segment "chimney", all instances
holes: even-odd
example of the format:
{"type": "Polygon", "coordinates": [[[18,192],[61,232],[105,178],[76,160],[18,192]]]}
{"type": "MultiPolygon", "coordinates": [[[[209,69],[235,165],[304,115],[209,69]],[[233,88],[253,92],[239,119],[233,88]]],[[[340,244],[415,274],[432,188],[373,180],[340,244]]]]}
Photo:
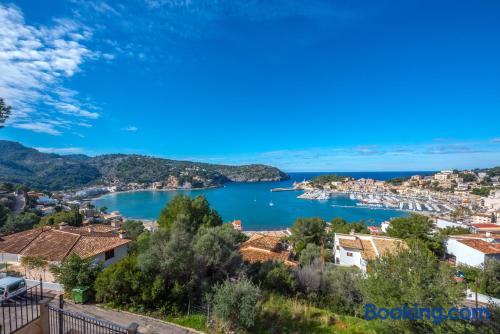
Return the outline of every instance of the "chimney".
{"type": "Polygon", "coordinates": [[[91,226],[88,226],[87,230],[89,233],[93,233],[94,231],[93,226],[89,225],[91,226]]]}
{"type": "Polygon", "coordinates": [[[350,232],[350,235],[355,235],[355,231],[353,228],[350,232]]]}
{"type": "Polygon", "coordinates": [[[59,230],[63,230],[67,229],[68,225],[66,222],[62,222],[57,226],[59,226],[59,230]]]}
{"type": "Polygon", "coordinates": [[[118,232],[120,240],[121,239],[125,239],[126,237],[126,231],[122,230],[119,230],[118,232]]]}

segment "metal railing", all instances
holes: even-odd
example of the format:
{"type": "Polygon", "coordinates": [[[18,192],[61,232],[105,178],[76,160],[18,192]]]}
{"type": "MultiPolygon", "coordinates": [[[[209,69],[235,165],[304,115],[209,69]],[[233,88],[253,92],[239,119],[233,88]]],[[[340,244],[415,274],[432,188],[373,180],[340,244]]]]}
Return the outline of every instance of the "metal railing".
{"type": "Polygon", "coordinates": [[[69,311],[53,305],[47,305],[48,309],[49,323],[50,334],[76,333],[95,334],[131,334],[136,332],[136,328],[126,328],[114,323],[98,319],[79,313],[69,311]]]}
{"type": "Polygon", "coordinates": [[[0,312],[1,316],[0,325],[0,334],[10,334],[22,328],[40,317],[40,309],[39,302],[43,297],[43,284],[40,279],[40,283],[37,284],[28,288],[26,292],[20,295],[4,300],[0,306],[1,310],[0,312]]]}

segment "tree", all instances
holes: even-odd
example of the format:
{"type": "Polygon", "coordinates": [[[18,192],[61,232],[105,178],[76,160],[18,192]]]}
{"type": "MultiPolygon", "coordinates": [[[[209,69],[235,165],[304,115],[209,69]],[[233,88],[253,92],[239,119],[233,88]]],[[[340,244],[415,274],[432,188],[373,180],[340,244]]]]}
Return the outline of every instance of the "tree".
{"type": "Polygon", "coordinates": [[[312,243],[310,243],[301,251],[299,261],[302,266],[309,265],[316,259],[319,259],[321,255],[321,250],[320,246],[317,245],[312,243]]]}
{"type": "Polygon", "coordinates": [[[128,238],[129,236],[132,240],[136,240],[139,236],[141,234],[145,231],[143,223],[141,221],[133,220],[128,220],[120,227],[127,232],[128,238]]]}
{"type": "Polygon", "coordinates": [[[259,311],[260,289],[246,278],[242,278],[236,281],[227,280],[215,287],[213,296],[214,312],[217,317],[230,329],[251,328],[254,324],[259,311]]]}
{"type": "Polygon", "coordinates": [[[345,219],[338,217],[333,219],[332,219],[329,225],[331,233],[349,233],[353,231],[357,233],[369,233],[367,226],[364,221],[348,223],[345,219]]]}
{"type": "Polygon", "coordinates": [[[39,223],[40,219],[35,213],[28,212],[24,212],[17,215],[11,214],[7,217],[5,224],[0,228],[0,234],[4,234],[6,235],[15,233],[31,229],[34,226],[39,223]]]}
{"type": "Polygon", "coordinates": [[[0,97],[0,128],[2,128],[3,127],[5,122],[10,115],[11,113],[11,107],[6,104],[3,98],[0,97]]]}
{"type": "Polygon", "coordinates": [[[8,218],[10,214],[10,210],[1,202],[0,203],[0,229],[2,228],[7,221],[8,218]]]}
{"type": "Polygon", "coordinates": [[[66,292],[70,292],[73,288],[81,286],[87,286],[92,287],[96,277],[103,265],[99,264],[95,264],[91,258],[85,259],[80,258],[79,256],[73,253],[63,260],[60,265],[53,265],[50,269],[59,283],[63,284],[66,292]]]}
{"type": "Polygon", "coordinates": [[[320,218],[315,217],[313,218],[298,218],[294,224],[291,229],[292,234],[291,239],[295,245],[295,250],[298,254],[305,248],[307,244],[312,243],[317,245],[321,245],[323,238],[324,240],[325,234],[326,222],[320,218]]]}
{"type": "Polygon", "coordinates": [[[190,230],[195,231],[201,226],[218,226],[222,224],[222,220],[219,214],[215,210],[210,207],[208,202],[204,196],[198,196],[193,199],[187,196],[180,195],[173,198],[160,213],[160,216],[158,221],[160,228],[169,229],[177,219],[180,216],[184,216],[187,220],[190,230]]]}
{"type": "Polygon", "coordinates": [[[21,259],[21,265],[29,271],[34,270],[42,270],[45,277],[45,270],[46,270],[48,266],[48,262],[45,257],[39,256],[23,256],[21,259]]]}
{"type": "Polygon", "coordinates": [[[100,302],[109,303],[115,306],[119,306],[134,305],[139,306],[143,303],[142,296],[144,290],[151,287],[147,283],[147,279],[143,272],[140,271],[137,265],[137,256],[128,256],[110,266],[98,274],[94,284],[94,288],[96,292],[96,300],[100,302]]]}
{"type": "MultiPolygon", "coordinates": [[[[365,303],[375,304],[379,308],[384,307],[391,308],[417,304],[422,307],[441,307],[446,310],[457,304],[462,298],[463,287],[450,280],[454,273],[452,268],[444,263],[440,263],[431,251],[430,252],[422,241],[415,241],[410,243],[410,247],[378,258],[371,263],[365,280],[360,281],[365,303]]],[[[435,324],[430,320],[406,321],[395,321],[387,320],[386,323],[391,327],[393,332],[425,333],[434,331],[435,324]]]]}
{"type": "Polygon", "coordinates": [[[270,270],[264,280],[263,284],[263,288],[268,291],[271,291],[279,293],[283,295],[293,295],[296,291],[297,287],[297,283],[294,275],[289,268],[282,264],[279,264],[274,268],[270,270]]]}
{"type": "Polygon", "coordinates": [[[102,213],[104,213],[109,209],[105,206],[101,206],[103,207],[99,208],[99,211],[102,213]]]}
{"type": "Polygon", "coordinates": [[[57,212],[47,216],[43,217],[40,221],[40,225],[57,225],[64,222],[71,226],[81,226],[83,221],[83,217],[76,208],[73,208],[69,211],[65,211],[57,212]]]}
{"type": "Polygon", "coordinates": [[[218,281],[234,275],[241,264],[241,257],[239,252],[240,234],[242,234],[231,227],[228,223],[224,225],[215,227],[201,227],[194,239],[192,248],[194,253],[195,266],[198,270],[198,277],[206,277],[205,284],[209,286],[218,281]]]}
{"type": "Polygon", "coordinates": [[[484,262],[483,269],[479,278],[480,282],[480,291],[486,294],[496,298],[500,298],[500,260],[496,259],[489,259],[484,262]]]}
{"type": "Polygon", "coordinates": [[[320,290],[322,303],[335,312],[341,314],[355,315],[359,313],[359,307],[363,301],[363,295],[359,285],[362,279],[358,268],[335,266],[330,264],[325,266],[321,278],[320,290]]]}

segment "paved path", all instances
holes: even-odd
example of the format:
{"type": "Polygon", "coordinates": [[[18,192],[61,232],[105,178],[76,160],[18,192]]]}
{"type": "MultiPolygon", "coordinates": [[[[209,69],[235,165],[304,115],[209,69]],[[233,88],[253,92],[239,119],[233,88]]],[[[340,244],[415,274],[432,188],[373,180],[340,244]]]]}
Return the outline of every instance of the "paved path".
{"type": "Polygon", "coordinates": [[[183,328],[170,323],[165,322],[148,317],[138,315],[126,312],[123,312],[101,308],[94,305],[86,305],[76,304],[69,302],[65,302],[64,309],[75,312],[84,313],[90,316],[115,323],[126,327],[133,322],[139,324],[138,332],[145,334],[184,334],[201,333],[197,331],[183,328]]]}

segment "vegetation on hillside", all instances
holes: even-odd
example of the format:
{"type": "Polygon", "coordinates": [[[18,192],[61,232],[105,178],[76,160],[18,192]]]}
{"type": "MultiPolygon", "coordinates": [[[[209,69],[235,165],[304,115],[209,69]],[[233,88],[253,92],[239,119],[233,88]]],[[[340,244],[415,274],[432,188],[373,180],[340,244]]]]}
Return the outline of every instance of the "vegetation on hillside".
{"type": "Polygon", "coordinates": [[[10,115],[11,113],[11,107],[6,104],[3,98],[0,97],[0,128],[2,128],[3,127],[5,122],[10,115]]]}
{"type": "Polygon", "coordinates": [[[26,185],[35,189],[57,190],[70,189],[99,184],[142,183],[165,182],[174,187],[183,187],[196,188],[218,186],[231,181],[251,182],[256,181],[272,181],[285,179],[289,176],[276,168],[263,165],[228,166],[184,161],[179,161],[139,155],[114,154],[89,157],[82,155],[73,155],[65,156],[54,154],[43,153],[15,142],[0,140],[0,181],[26,185]]]}

